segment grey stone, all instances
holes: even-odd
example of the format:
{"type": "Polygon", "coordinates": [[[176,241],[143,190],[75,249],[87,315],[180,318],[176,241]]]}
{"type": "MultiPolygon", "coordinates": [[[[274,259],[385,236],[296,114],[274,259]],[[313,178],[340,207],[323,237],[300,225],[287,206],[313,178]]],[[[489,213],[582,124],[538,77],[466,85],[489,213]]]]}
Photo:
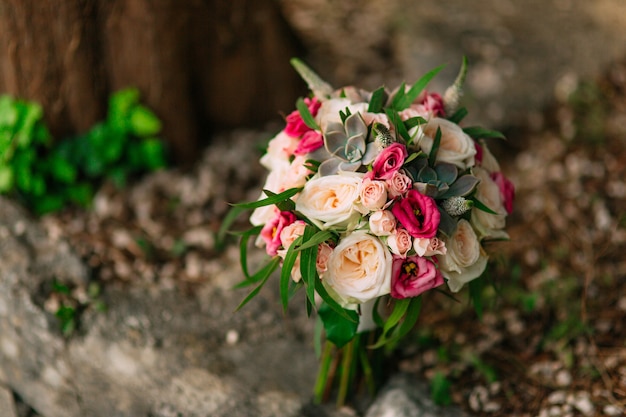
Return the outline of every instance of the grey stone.
{"type": "Polygon", "coordinates": [[[0,416],[5,417],[17,417],[17,413],[12,392],[4,386],[0,385],[0,416]]]}
{"type": "MultiPolygon", "coordinates": [[[[55,279],[64,282],[87,282],[88,271],[63,242],[52,242],[37,224],[12,202],[2,198],[0,202],[0,230],[3,234],[0,248],[0,381],[18,393],[24,401],[44,417],[113,416],[161,416],[174,415],[183,417],[273,415],[298,416],[303,405],[309,401],[317,364],[309,343],[310,319],[294,317],[291,330],[283,326],[284,320],[277,300],[258,297],[237,314],[232,314],[244,293],[209,286],[193,295],[185,295],[174,289],[148,288],[119,289],[112,287],[103,293],[107,312],[88,311],[82,316],[80,331],[69,339],[63,337],[54,318],[42,307],[45,284],[55,279]],[[228,341],[227,334],[234,331],[240,335],[237,341],[228,341]]],[[[224,268],[221,279],[232,284],[240,280],[237,265],[224,268]]]]}
{"type": "Polygon", "coordinates": [[[374,402],[365,413],[365,417],[466,417],[469,416],[460,409],[456,407],[445,407],[436,405],[431,398],[427,384],[408,374],[398,374],[393,376],[379,394],[374,402]]]}

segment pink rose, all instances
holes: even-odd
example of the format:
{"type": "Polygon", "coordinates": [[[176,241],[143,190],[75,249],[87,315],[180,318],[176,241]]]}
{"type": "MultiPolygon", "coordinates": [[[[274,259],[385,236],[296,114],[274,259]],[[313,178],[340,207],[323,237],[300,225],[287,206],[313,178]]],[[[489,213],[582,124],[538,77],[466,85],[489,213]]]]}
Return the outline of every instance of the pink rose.
{"type": "Polygon", "coordinates": [[[309,130],[303,134],[302,138],[299,142],[297,147],[294,152],[295,155],[305,155],[314,151],[318,149],[323,146],[324,142],[322,134],[320,132],[313,130],[309,130]]]}
{"type": "Polygon", "coordinates": [[[316,262],[316,268],[319,275],[321,276],[327,271],[328,267],[328,260],[333,252],[333,248],[329,244],[325,243],[318,244],[318,252],[316,262]]]}
{"type": "Polygon", "coordinates": [[[513,210],[513,204],[515,196],[515,188],[512,182],[507,178],[506,178],[502,172],[494,172],[490,174],[491,179],[496,183],[499,188],[504,208],[508,214],[511,214],[513,210]]]}
{"type": "Polygon", "coordinates": [[[369,221],[370,232],[377,236],[386,236],[390,235],[395,231],[396,225],[396,219],[390,211],[386,210],[380,210],[375,212],[370,216],[369,221]]]}
{"type": "Polygon", "coordinates": [[[392,208],[392,212],[395,216],[401,225],[405,227],[411,236],[415,238],[431,238],[436,235],[440,220],[440,215],[434,199],[420,193],[416,190],[412,189],[407,192],[405,197],[397,201],[392,208]]]}
{"type": "Polygon", "coordinates": [[[284,226],[280,232],[280,237],[281,245],[285,248],[283,249],[288,249],[295,240],[299,237],[303,235],[306,224],[303,220],[297,220],[292,223],[284,226]]]}
{"type": "Polygon", "coordinates": [[[397,171],[393,173],[392,177],[386,180],[388,188],[388,193],[390,198],[394,198],[398,197],[402,195],[412,188],[412,181],[410,177],[409,177],[401,171],[397,171]]]}
{"type": "Polygon", "coordinates": [[[371,178],[387,180],[392,177],[394,173],[400,169],[408,155],[406,147],[398,142],[394,142],[389,146],[383,149],[377,156],[373,164],[373,170],[366,175],[371,178]]]}
{"type": "Polygon", "coordinates": [[[445,283],[443,277],[434,263],[426,258],[418,256],[411,256],[406,258],[394,257],[392,268],[391,296],[395,298],[402,299],[410,297],[415,297],[426,291],[439,286],[445,283]]]}
{"type": "Polygon", "coordinates": [[[277,213],[275,217],[267,223],[265,225],[262,229],[260,235],[266,244],[266,253],[272,256],[276,255],[278,250],[282,244],[280,236],[283,229],[285,227],[296,221],[296,216],[290,212],[283,211],[277,213]]]}
{"type": "Polygon", "coordinates": [[[422,99],[419,105],[423,111],[431,115],[431,117],[444,117],[445,115],[444,105],[442,97],[436,93],[427,93],[422,99]]]}
{"type": "Polygon", "coordinates": [[[394,233],[390,235],[387,239],[387,244],[393,254],[402,258],[405,258],[411,249],[413,244],[412,239],[409,233],[406,229],[402,228],[397,228],[394,233]]]}
{"type": "Polygon", "coordinates": [[[424,256],[445,255],[447,251],[444,241],[437,238],[438,237],[434,237],[430,239],[426,238],[415,238],[413,243],[413,247],[416,252],[419,256],[424,256]]]}
{"type": "Polygon", "coordinates": [[[361,184],[359,191],[360,202],[363,207],[369,211],[379,210],[387,203],[387,191],[385,182],[381,181],[372,180],[368,178],[364,178],[361,184]]]}
{"type": "MultiPolygon", "coordinates": [[[[294,137],[300,137],[306,132],[311,130],[304,122],[298,110],[294,110],[293,112],[289,114],[286,118],[287,125],[284,130],[289,136],[294,137]]],[[[315,116],[317,113],[321,104],[316,98],[310,99],[305,97],[304,101],[308,108],[312,116],[315,116]]]]}

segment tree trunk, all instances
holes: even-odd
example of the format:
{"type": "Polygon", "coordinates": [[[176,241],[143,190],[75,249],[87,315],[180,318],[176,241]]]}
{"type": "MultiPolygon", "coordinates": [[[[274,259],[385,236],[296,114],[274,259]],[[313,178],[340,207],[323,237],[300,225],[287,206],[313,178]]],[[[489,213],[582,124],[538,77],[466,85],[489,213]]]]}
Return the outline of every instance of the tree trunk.
{"type": "Polygon", "coordinates": [[[289,58],[302,52],[280,13],[278,3],[271,0],[84,0],[0,0],[0,93],[7,93],[42,104],[47,122],[55,138],[83,132],[105,116],[107,96],[124,87],[135,86],[142,92],[142,99],[164,122],[163,136],[168,141],[177,161],[191,163],[216,129],[259,124],[292,109],[295,98],[303,84],[288,64],[289,58]]]}

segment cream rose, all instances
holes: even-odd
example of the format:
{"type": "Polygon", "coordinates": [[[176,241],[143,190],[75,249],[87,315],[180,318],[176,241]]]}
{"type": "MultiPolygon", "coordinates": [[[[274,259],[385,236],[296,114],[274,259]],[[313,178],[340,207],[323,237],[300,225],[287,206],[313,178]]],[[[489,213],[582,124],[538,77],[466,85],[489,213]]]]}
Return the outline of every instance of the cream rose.
{"type": "Polygon", "coordinates": [[[269,170],[275,169],[278,165],[285,164],[289,165],[289,159],[293,154],[298,145],[299,140],[288,135],[283,131],[279,132],[268,144],[267,152],[261,157],[260,162],[263,166],[269,170]]]}
{"type": "Polygon", "coordinates": [[[445,255],[438,255],[440,269],[443,275],[447,280],[448,286],[452,292],[458,292],[463,286],[463,285],[480,276],[486,267],[488,258],[482,253],[479,240],[471,225],[468,221],[462,219],[458,222],[456,232],[449,238],[444,240],[447,251],[445,255]]]}
{"type": "Polygon", "coordinates": [[[479,167],[475,167],[472,172],[480,181],[477,187],[475,197],[482,203],[498,214],[492,214],[474,207],[471,212],[471,217],[470,221],[477,231],[480,239],[486,238],[497,239],[507,239],[508,235],[504,230],[507,212],[503,204],[502,197],[499,186],[492,180],[487,170],[479,167]]]}
{"type": "Polygon", "coordinates": [[[361,215],[357,209],[356,203],[359,197],[359,190],[363,174],[341,173],[340,174],[314,178],[308,181],[305,185],[296,202],[296,209],[321,229],[336,228],[342,228],[351,229],[355,227],[361,215]]]}
{"type": "Polygon", "coordinates": [[[335,296],[337,301],[343,306],[348,308],[386,294],[390,293],[390,286],[392,266],[392,255],[378,238],[363,231],[356,231],[342,239],[332,253],[328,260],[328,268],[323,280],[324,285],[331,289],[330,294],[335,296]]]}
{"type": "Polygon", "coordinates": [[[394,215],[390,211],[386,210],[380,210],[371,214],[369,218],[369,227],[371,233],[377,236],[387,236],[392,234],[395,230],[397,221],[394,215]]]}
{"type": "Polygon", "coordinates": [[[445,119],[439,118],[432,118],[426,125],[414,127],[409,133],[414,135],[415,129],[419,129],[418,133],[419,145],[424,152],[430,154],[436,133],[439,127],[441,130],[441,137],[440,146],[437,155],[437,161],[445,162],[453,164],[462,169],[474,166],[476,150],[473,140],[456,124],[445,119]]]}
{"type": "Polygon", "coordinates": [[[328,268],[328,261],[333,251],[332,247],[326,243],[322,243],[318,245],[318,252],[316,260],[316,268],[319,276],[322,277],[328,268]]]}
{"type": "Polygon", "coordinates": [[[436,237],[431,238],[415,238],[413,242],[413,247],[416,252],[418,256],[424,256],[445,255],[447,251],[444,241],[436,237]]]}
{"type": "Polygon", "coordinates": [[[372,180],[368,178],[364,178],[361,184],[359,191],[360,203],[365,210],[363,210],[364,213],[381,209],[387,203],[387,191],[385,182],[383,181],[372,180]]]}
{"type": "Polygon", "coordinates": [[[281,230],[280,234],[280,238],[282,245],[284,249],[288,249],[295,240],[299,237],[303,235],[306,225],[304,221],[300,220],[296,220],[296,221],[286,226],[281,230]]]}

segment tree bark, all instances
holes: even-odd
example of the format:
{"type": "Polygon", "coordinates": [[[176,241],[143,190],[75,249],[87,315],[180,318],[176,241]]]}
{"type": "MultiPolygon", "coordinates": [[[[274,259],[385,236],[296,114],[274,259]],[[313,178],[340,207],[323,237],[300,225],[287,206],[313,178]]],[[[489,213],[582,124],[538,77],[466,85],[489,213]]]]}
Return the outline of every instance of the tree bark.
{"type": "Polygon", "coordinates": [[[169,142],[176,161],[189,164],[199,155],[198,151],[210,141],[211,133],[216,129],[256,125],[290,110],[303,84],[288,64],[289,58],[300,54],[301,48],[280,13],[278,2],[270,0],[89,0],[0,0],[0,92],[39,102],[44,108],[46,121],[56,138],[83,132],[105,117],[107,97],[115,91],[131,85],[140,89],[143,102],[153,109],[164,125],[163,137],[169,142]]]}

